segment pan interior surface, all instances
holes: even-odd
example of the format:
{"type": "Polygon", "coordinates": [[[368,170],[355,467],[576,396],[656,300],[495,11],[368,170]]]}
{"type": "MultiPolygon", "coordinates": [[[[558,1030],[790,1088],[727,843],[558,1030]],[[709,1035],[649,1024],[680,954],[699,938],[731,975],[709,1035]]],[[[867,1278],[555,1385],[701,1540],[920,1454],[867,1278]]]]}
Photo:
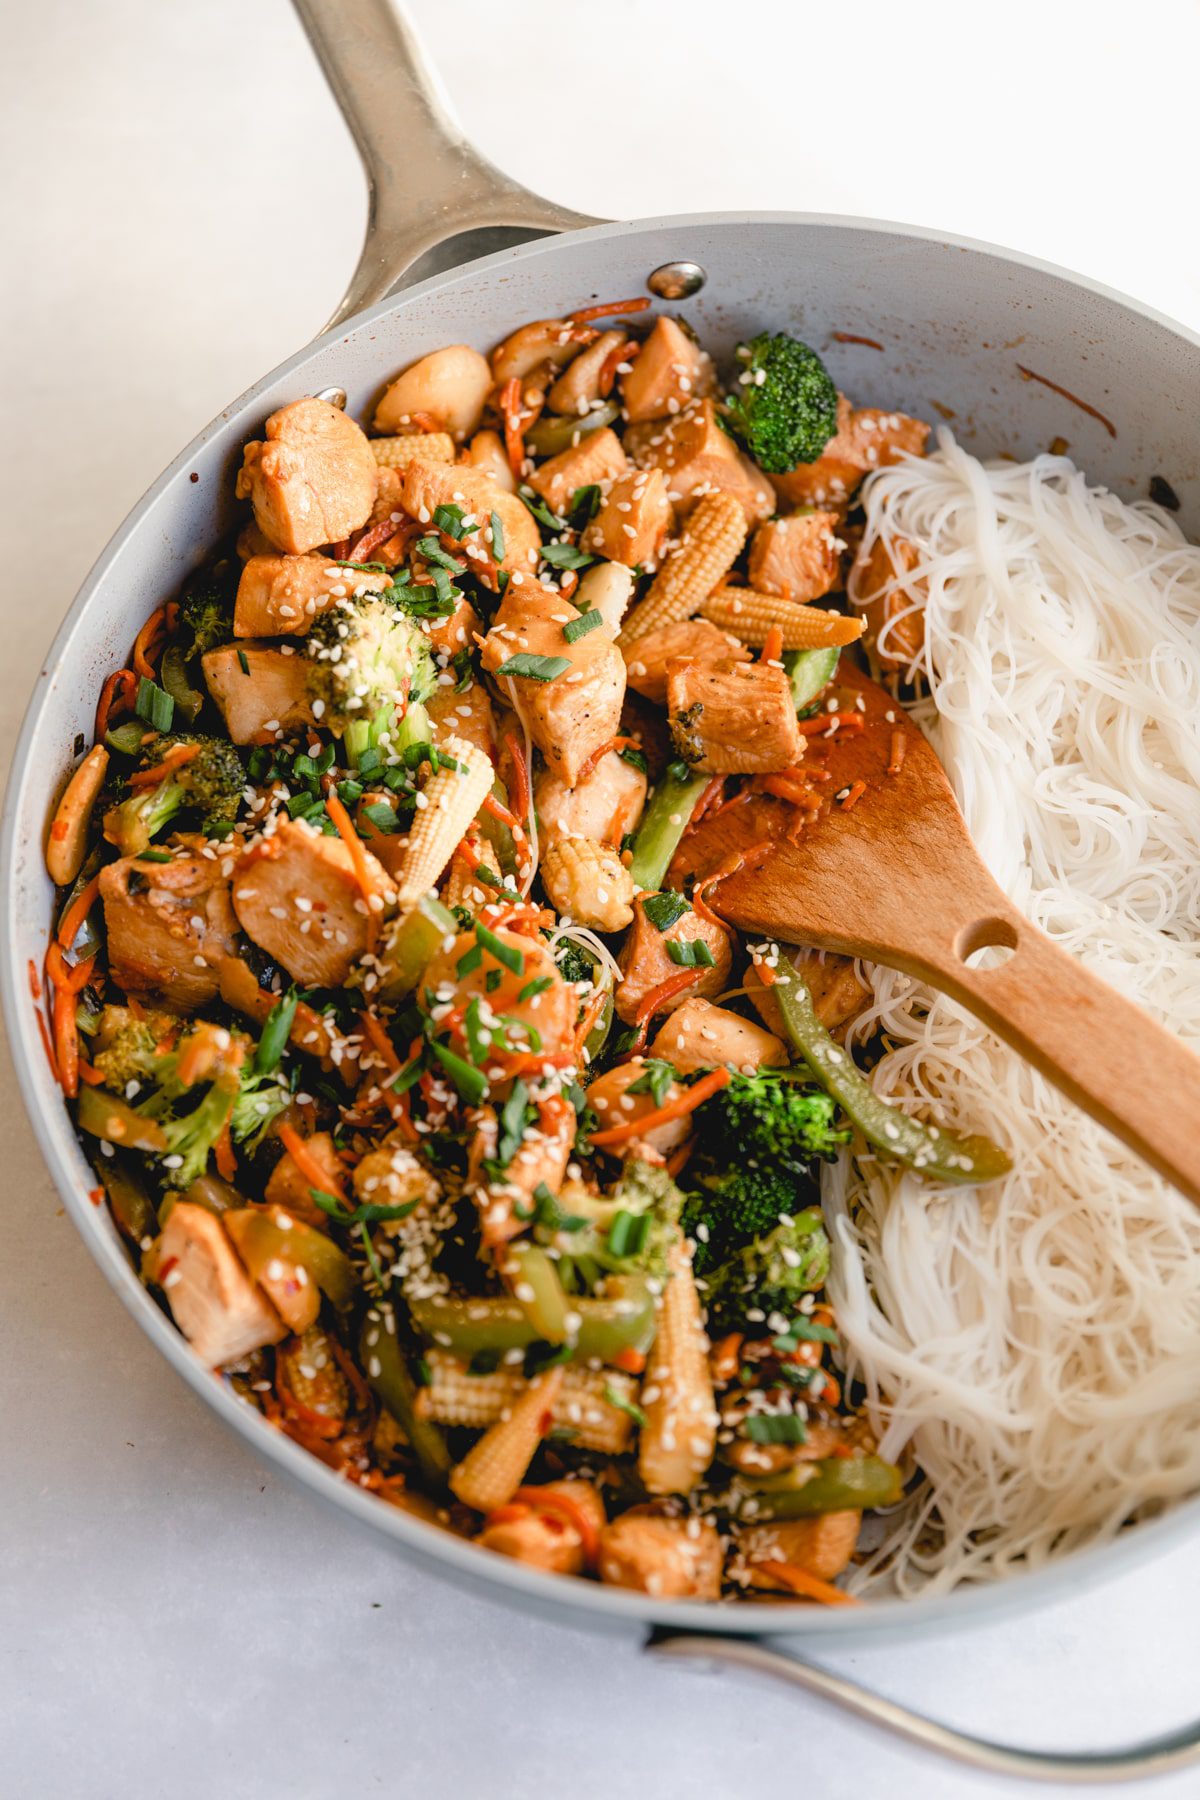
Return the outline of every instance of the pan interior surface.
{"type": "Polygon", "coordinates": [[[1200,476],[1193,425],[1200,412],[1200,339],[1133,302],[1018,256],[908,228],[789,215],[701,216],[595,228],[520,246],[408,290],[292,358],[231,406],[175,461],[117,533],[85,584],[45,661],[22,731],[6,801],[3,838],[4,998],[23,1093],[51,1171],[77,1226],[125,1303],[189,1383],[262,1453],[348,1514],[431,1565],[542,1609],[615,1625],[710,1626],[729,1633],[801,1633],[807,1638],[889,1634],[989,1617],[1117,1568],[1194,1528],[1196,1501],[1035,1575],[930,1601],[875,1601],[857,1610],[676,1604],[542,1575],[433,1530],[347,1485],[274,1431],[204,1369],[136,1279],[107,1212],[86,1199],[94,1181],[37,1040],[27,982],[27,965],[41,966],[53,894],[41,857],[46,822],[78,734],[88,741],[96,692],[152,609],[172,592],[229,524],[233,476],[243,446],[274,408],[307,394],[341,387],[352,415],[363,417],[387,377],[425,352],[454,341],[486,348],[522,321],[645,292],[648,275],[666,263],[695,263],[707,277],[698,294],[661,304],[693,325],[719,359],[728,359],[738,341],[765,326],[794,332],[819,350],[839,388],[874,405],[946,423],[974,454],[1028,457],[1061,438],[1090,477],[1128,498],[1146,496],[1152,476],[1164,477],[1179,498],[1182,529],[1200,537],[1200,476]]]}

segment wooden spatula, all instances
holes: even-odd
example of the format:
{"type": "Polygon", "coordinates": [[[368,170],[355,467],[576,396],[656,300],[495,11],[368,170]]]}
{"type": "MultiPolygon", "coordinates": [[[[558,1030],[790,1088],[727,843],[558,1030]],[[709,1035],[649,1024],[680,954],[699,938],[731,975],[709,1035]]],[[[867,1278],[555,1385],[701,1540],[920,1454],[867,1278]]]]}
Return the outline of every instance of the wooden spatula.
{"type": "Polygon", "coordinates": [[[1168,1031],[1101,981],[1020,915],[979,860],[938,755],[889,694],[844,660],[837,679],[843,715],[859,712],[863,725],[812,737],[809,760],[830,774],[820,789],[831,802],[792,842],[781,842],[759,866],[735,874],[707,891],[713,910],[744,931],[866,958],[914,975],[959,1001],[1190,1198],[1200,1205],[1200,1059],[1168,1031]],[[976,968],[964,960],[978,949],[999,945],[1014,952],[1001,967],[976,968]]]}

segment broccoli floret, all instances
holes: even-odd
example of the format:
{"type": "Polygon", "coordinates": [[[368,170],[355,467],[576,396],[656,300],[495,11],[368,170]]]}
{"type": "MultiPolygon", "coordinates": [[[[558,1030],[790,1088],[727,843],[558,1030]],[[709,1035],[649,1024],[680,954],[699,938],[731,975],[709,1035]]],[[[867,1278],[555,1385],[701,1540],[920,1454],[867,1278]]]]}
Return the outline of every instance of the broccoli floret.
{"type": "Polygon", "coordinates": [[[838,392],[819,357],[805,344],[785,334],[761,333],[738,352],[746,362],[734,393],[727,397],[725,416],[727,424],[758,465],[768,473],[786,473],[802,462],[815,462],[837,430],[838,392]]]}
{"type": "Polygon", "coordinates": [[[582,946],[570,939],[565,938],[559,940],[554,949],[555,962],[562,980],[571,986],[583,983],[594,984],[597,972],[597,962],[593,955],[582,946]]]}
{"type": "Polygon", "coordinates": [[[708,1313],[710,1327],[722,1330],[750,1323],[748,1313],[753,1312],[770,1324],[773,1315],[796,1315],[803,1296],[822,1287],[829,1273],[830,1247],[818,1208],[807,1208],[775,1226],[774,1230],[739,1247],[702,1277],[702,1294],[708,1313]]]}
{"type": "Polygon", "coordinates": [[[837,1104],[822,1090],[787,1071],[761,1071],[751,1075],[737,1074],[696,1113],[697,1149],[688,1166],[690,1192],[682,1220],[685,1232],[696,1240],[696,1269],[701,1274],[747,1241],[772,1229],[781,1216],[790,1216],[815,1193],[814,1163],[834,1159],[850,1133],[836,1128],[837,1104]]]}
{"type": "Polygon", "coordinates": [[[188,581],[179,602],[179,624],[188,660],[232,639],[234,605],[238,576],[237,565],[229,558],[199,569],[188,581]]]}
{"type": "Polygon", "coordinates": [[[564,1209],[552,1196],[542,1195],[534,1237],[556,1250],[558,1275],[569,1292],[594,1288],[607,1274],[640,1275],[661,1283],[667,1278],[667,1252],[678,1236],[683,1197],[664,1167],[634,1161],[627,1164],[611,1196],[588,1203],[577,1199],[572,1205],[588,1207],[583,1213],[564,1209]]]}
{"type": "Polygon", "coordinates": [[[205,827],[235,819],[246,778],[238,752],[228,740],[199,736],[159,736],[142,753],[141,759],[144,770],[169,760],[172,749],[179,745],[195,746],[195,753],[169,769],[162,779],[148,786],[132,786],[127,797],[104,814],[104,835],[125,855],[135,855],[145,850],[153,838],[166,827],[180,811],[198,812],[205,827]]]}
{"type": "Polygon", "coordinates": [[[234,1103],[230,1121],[231,1134],[235,1143],[243,1144],[252,1155],[261,1146],[274,1121],[291,1104],[292,1092],[285,1082],[275,1073],[259,1075],[244,1074],[234,1103]]]}
{"type": "Polygon", "coordinates": [[[107,1004],[102,1010],[96,1034],[94,1064],[109,1089],[124,1096],[129,1083],[143,1081],[161,1060],[160,1044],[171,1038],[178,1027],[178,1021],[173,1014],[161,1011],[148,1011],[137,1017],[129,1007],[107,1004]]]}
{"type": "Polygon", "coordinates": [[[407,703],[409,734],[422,723],[428,738],[428,724],[420,704],[437,688],[437,672],[426,635],[383,595],[368,593],[339,603],[314,620],[307,647],[309,692],[323,727],[344,738],[354,763],[371,742],[371,733],[381,721],[386,729],[397,703],[407,703]]]}

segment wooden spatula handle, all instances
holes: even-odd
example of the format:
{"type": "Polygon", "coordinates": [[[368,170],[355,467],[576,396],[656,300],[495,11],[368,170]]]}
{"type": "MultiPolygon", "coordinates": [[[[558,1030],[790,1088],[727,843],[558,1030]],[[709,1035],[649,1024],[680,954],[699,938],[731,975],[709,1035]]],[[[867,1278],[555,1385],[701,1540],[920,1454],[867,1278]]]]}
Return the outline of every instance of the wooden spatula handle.
{"type": "Polygon", "coordinates": [[[925,944],[922,971],[933,984],[956,997],[1090,1114],[1189,1197],[1200,1205],[1200,1058],[1140,1008],[1119,995],[1009,907],[980,938],[1016,946],[1005,964],[988,969],[968,966],[957,953],[971,948],[971,933],[960,934],[954,949],[925,944]]]}

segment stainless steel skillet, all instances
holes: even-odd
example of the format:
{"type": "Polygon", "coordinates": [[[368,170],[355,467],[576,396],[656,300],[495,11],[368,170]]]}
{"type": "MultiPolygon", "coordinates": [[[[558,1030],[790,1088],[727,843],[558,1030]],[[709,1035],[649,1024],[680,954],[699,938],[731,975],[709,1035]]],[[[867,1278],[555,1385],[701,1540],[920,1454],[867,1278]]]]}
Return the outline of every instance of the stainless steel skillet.
{"type": "Polygon", "coordinates": [[[930,417],[950,415],[963,441],[985,452],[1031,453],[1060,435],[1093,476],[1132,496],[1161,474],[1179,495],[1184,528],[1200,535],[1200,474],[1192,437],[1200,406],[1200,339],[1132,302],[1028,259],[911,228],[800,215],[706,216],[597,226],[514,185],[471,150],[450,120],[409,33],[384,0],[296,0],[362,150],[373,188],[368,242],[334,329],[269,376],[218,418],[163,475],[109,544],[67,617],[37,683],[11,774],[0,847],[0,909],[5,925],[0,982],[26,1104],[64,1201],[102,1268],[140,1323],[193,1388],[274,1464],[413,1557],[476,1589],[584,1622],[646,1633],[660,1652],[734,1661],[786,1675],[916,1739],[990,1768],[1064,1779],[1114,1778],[1177,1765],[1200,1742],[1200,1725],[1154,1745],[1098,1760],[1028,1756],[950,1734],[762,1642],[763,1632],[813,1651],[825,1640],[903,1638],[918,1630],[959,1628],[1120,1568],[1200,1524],[1197,1501],[1043,1574],[935,1601],[880,1602],[834,1615],[795,1605],[710,1609],[548,1578],[435,1532],[346,1485],[269,1427],[205,1371],[134,1278],[107,1215],[87,1201],[92,1179],[41,1055],[26,980],[27,960],[41,961],[53,897],[40,858],[46,819],[76,734],[89,732],[96,689],[147,615],[223,529],[239,448],[273,408],[302,394],[341,389],[358,415],[394,369],[442,343],[464,339],[485,348],[521,321],[651,289],[692,320],[719,354],[765,323],[794,329],[822,350],[839,385],[863,399],[930,417]],[[550,231],[562,234],[514,246],[514,238],[550,231]],[[456,259],[494,252],[462,269],[456,259]],[[391,301],[382,296],[423,274],[391,301]]]}

